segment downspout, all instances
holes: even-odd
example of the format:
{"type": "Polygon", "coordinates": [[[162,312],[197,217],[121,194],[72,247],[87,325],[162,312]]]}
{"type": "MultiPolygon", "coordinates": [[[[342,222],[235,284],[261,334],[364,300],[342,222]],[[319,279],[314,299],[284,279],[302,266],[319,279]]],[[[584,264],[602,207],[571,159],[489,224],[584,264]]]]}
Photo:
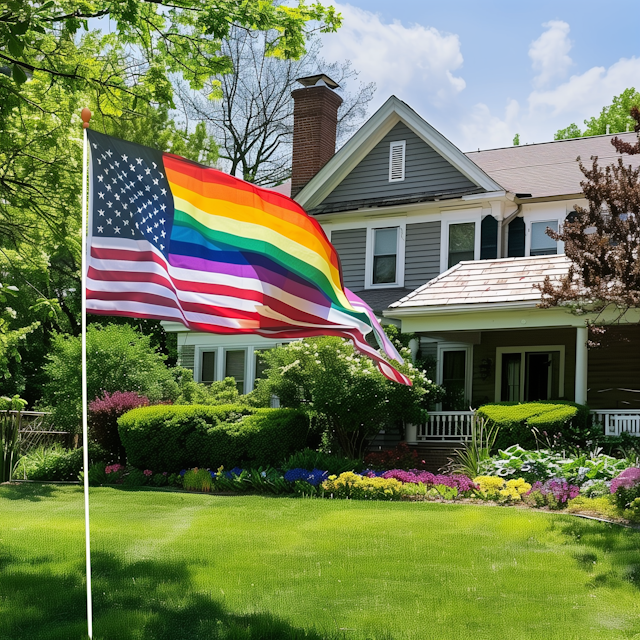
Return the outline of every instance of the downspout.
{"type": "Polygon", "coordinates": [[[518,204],[516,210],[508,216],[502,220],[498,220],[498,239],[499,239],[497,248],[498,254],[497,258],[502,258],[503,248],[505,253],[507,253],[507,249],[504,245],[503,229],[505,229],[514,218],[518,216],[522,209],[522,204],[518,204]]]}

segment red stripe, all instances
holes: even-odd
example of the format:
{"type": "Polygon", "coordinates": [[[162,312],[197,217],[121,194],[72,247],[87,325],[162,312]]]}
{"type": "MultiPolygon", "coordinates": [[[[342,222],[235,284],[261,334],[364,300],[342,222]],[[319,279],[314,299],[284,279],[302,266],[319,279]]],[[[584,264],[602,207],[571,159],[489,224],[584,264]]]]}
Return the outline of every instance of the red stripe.
{"type": "Polygon", "coordinates": [[[166,269],[168,263],[153,251],[119,249],[107,248],[103,248],[91,246],[91,256],[98,259],[111,260],[120,260],[134,262],[154,262],[166,269]]]}

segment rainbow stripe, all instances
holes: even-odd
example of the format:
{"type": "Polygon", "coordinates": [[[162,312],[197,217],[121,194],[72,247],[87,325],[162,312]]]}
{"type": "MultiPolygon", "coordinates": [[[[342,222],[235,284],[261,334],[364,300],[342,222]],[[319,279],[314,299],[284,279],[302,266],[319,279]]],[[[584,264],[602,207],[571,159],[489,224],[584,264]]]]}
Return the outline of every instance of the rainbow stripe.
{"type": "Polygon", "coordinates": [[[316,305],[327,305],[369,324],[367,315],[354,309],[344,293],[339,257],[317,221],[309,217],[297,203],[284,195],[250,184],[218,171],[208,169],[171,154],[164,154],[163,159],[167,177],[173,196],[175,211],[169,253],[169,264],[180,268],[211,271],[225,275],[241,277],[275,285],[296,294],[299,300],[308,300],[316,305]]]}

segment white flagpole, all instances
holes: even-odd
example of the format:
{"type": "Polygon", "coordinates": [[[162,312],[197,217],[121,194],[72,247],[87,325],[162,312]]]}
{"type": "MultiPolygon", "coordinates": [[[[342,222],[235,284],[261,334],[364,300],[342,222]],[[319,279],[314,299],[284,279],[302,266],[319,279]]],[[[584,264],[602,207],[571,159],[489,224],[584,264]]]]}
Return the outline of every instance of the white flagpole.
{"type": "Polygon", "coordinates": [[[88,143],[86,130],[89,126],[89,121],[92,114],[88,108],[84,108],[81,113],[83,124],[83,171],[82,194],[82,281],[81,336],[82,386],[82,407],[84,490],[85,534],[87,602],[87,620],[88,638],[93,639],[91,575],[89,500],[89,486],[88,471],[89,467],[88,444],[87,397],[86,344],[86,284],[87,262],[87,193],[88,171],[88,143]]]}

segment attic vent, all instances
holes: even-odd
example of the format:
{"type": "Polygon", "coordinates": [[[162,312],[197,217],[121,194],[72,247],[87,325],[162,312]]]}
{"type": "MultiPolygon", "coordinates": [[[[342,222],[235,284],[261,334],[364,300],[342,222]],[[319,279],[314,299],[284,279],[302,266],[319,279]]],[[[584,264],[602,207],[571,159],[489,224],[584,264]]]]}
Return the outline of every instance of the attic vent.
{"type": "Polygon", "coordinates": [[[390,142],[389,178],[389,182],[394,182],[403,181],[405,178],[405,155],[406,141],[402,141],[390,142]]]}

